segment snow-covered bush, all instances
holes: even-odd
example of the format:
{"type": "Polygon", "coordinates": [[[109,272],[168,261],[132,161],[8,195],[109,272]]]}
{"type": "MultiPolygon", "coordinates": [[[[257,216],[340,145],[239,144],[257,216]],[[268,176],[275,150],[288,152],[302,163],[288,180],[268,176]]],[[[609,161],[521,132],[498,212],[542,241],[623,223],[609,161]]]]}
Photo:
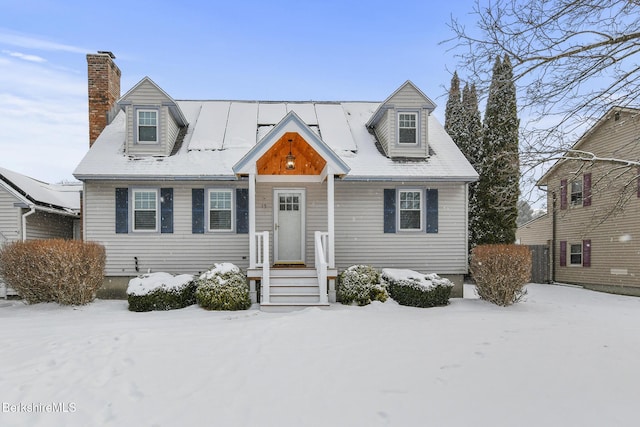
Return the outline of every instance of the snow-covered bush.
{"type": "Polygon", "coordinates": [[[130,280],[127,291],[129,307],[129,311],[142,312],[160,310],[167,310],[183,308],[195,304],[195,285],[192,275],[182,275],[174,276],[168,273],[160,272],[146,274],[130,280]]]}
{"type": "Polygon", "coordinates": [[[355,303],[360,306],[368,305],[373,301],[378,301],[385,302],[388,298],[387,290],[380,283],[380,274],[373,267],[364,265],[355,265],[348,268],[339,275],[338,279],[337,298],[343,304],[350,304],[355,303]]]}
{"type": "Polygon", "coordinates": [[[196,281],[196,299],[199,305],[210,310],[245,310],[251,307],[251,303],[249,292],[249,287],[245,276],[238,267],[230,263],[223,263],[219,264],[215,264],[212,268],[201,275],[196,281]]]}
{"type": "Polygon", "coordinates": [[[387,283],[390,296],[401,305],[417,307],[426,307],[443,306],[448,304],[449,298],[454,285],[448,279],[439,277],[436,273],[427,275],[410,270],[394,269],[383,269],[382,274],[382,280],[387,283]]]}
{"type": "Polygon", "coordinates": [[[30,304],[44,302],[56,302],[67,305],[82,305],[93,301],[97,290],[102,286],[106,255],[104,247],[96,243],[74,240],[52,239],[9,243],[0,250],[0,275],[18,294],[30,304]]]}
{"type": "Polygon", "coordinates": [[[494,245],[482,245],[475,247],[472,251],[470,270],[475,281],[478,294],[480,298],[501,306],[507,306],[520,301],[526,294],[525,284],[529,282],[531,275],[531,252],[526,246],[506,244],[498,244],[494,245]]]}

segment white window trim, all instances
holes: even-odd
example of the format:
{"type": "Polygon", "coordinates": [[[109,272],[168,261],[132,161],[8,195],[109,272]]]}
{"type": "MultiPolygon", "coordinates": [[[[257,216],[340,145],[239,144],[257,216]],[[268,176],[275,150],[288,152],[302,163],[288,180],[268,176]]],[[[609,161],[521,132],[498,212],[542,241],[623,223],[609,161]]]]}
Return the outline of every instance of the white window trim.
{"type": "Polygon", "coordinates": [[[584,202],[584,184],[582,179],[577,179],[569,182],[568,187],[569,185],[569,204],[572,206],[582,206],[584,202]],[[578,194],[578,192],[573,193],[573,189],[574,183],[578,183],[580,186],[580,197],[579,201],[573,201],[573,194],[578,194]]]}
{"type": "Polygon", "coordinates": [[[230,188],[208,188],[206,192],[206,219],[207,231],[213,233],[231,233],[235,232],[235,193],[234,189],[230,188]],[[231,214],[230,223],[230,229],[211,229],[210,216],[211,211],[210,202],[210,194],[213,192],[226,192],[230,193],[231,197],[231,202],[230,210],[231,214]]]}
{"type": "Polygon", "coordinates": [[[421,125],[420,121],[421,119],[421,115],[419,110],[398,110],[396,113],[396,144],[401,147],[413,147],[420,146],[421,138],[421,125]],[[412,143],[408,143],[400,142],[400,114],[411,114],[415,115],[416,125],[416,141],[412,143]]]}
{"type": "Polygon", "coordinates": [[[583,244],[582,242],[578,243],[567,242],[568,249],[567,251],[568,261],[567,265],[571,267],[582,267],[584,261],[583,244]],[[572,246],[579,246],[580,248],[580,263],[573,263],[571,258],[572,252],[572,246]]]}
{"type": "Polygon", "coordinates": [[[424,231],[425,203],[425,193],[424,189],[418,188],[398,188],[396,192],[397,194],[396,206],[397,216],[397,230],[401,232],[420,232],[424,231]],[[401,228],[401,192],[418,192],[420,195],[420,214],[419,218],[420,222],[420,228],[401,228]]]}
{"type": "MultiPolygon", "coordinates": [[[[160,204],[159,191],[157,188],[135,188],[130,192],[132,193],[131,206],[131,219],[132,231],[138,233],[157,233],[159,228],[158,226],[159,218],[160,204]],[[155,226],[153,230],[149,229],[137,229],[135,221],[135,214],[137,210],[135,206],[135,195],[140,192],[151,192],[155,193],[155,226]]],[[[142,211],[148,211],[145,209],[139,209],[142,211]]]]}
{"type": "Polygon", "coordinates": [[[139,108],[135,110],[135,124],[136,122],[135,130],[136,134],[135,135],[135,139],[137,144],[151,145],[155,145],[159,144],[160,140],[160,113],[158,109],[152,108],[139,108]],[[140,141],[139,137],[140,119],[139,114],[142,112],[154,112],[156,115],[156,141],[140,141]]]}

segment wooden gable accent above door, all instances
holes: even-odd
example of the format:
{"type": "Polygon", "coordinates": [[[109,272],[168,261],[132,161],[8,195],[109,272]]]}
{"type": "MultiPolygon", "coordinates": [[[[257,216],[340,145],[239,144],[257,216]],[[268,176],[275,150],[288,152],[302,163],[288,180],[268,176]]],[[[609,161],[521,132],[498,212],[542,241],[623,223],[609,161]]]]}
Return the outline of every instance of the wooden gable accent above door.
{"type": "Polygon", "coordinates": [[[258,175],[320,175],[322,172],[327,162],[315,149],[296,132],[286,132],[256,163],[256,167],[258,175]],[[290,147],[289,140],[291,139],[291,152],[295,157],[295,169],[291,170],[285,169],[286,158],[289,153],[290,147]]]}

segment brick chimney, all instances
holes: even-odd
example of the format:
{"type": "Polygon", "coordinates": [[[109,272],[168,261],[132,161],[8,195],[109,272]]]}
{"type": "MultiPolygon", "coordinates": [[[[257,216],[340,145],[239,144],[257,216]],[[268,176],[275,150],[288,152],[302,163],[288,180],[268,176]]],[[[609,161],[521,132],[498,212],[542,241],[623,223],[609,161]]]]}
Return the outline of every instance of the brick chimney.
{"type": "Polygon", "coordinates": [[[87,54],[88,72],[88,95],[89,117],[89,141],[91,147],[100,134],[110,121],[109,114],[112,110],[116,102],[120,97],[120,83],[121,71],[114,62],[115,56],[111,52],[99,50],[97,54],[87,54]]]}

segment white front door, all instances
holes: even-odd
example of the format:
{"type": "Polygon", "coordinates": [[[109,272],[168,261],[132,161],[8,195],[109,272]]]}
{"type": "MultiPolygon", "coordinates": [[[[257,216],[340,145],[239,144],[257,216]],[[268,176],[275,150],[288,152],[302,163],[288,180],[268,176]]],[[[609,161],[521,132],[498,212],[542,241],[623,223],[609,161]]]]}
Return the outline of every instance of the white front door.
{"type": "Polygon", "coordinates": [[[304,263],[305,259],[305,189],[276,189],[274,192],[274,258],[276,263],[304,263]]]}

